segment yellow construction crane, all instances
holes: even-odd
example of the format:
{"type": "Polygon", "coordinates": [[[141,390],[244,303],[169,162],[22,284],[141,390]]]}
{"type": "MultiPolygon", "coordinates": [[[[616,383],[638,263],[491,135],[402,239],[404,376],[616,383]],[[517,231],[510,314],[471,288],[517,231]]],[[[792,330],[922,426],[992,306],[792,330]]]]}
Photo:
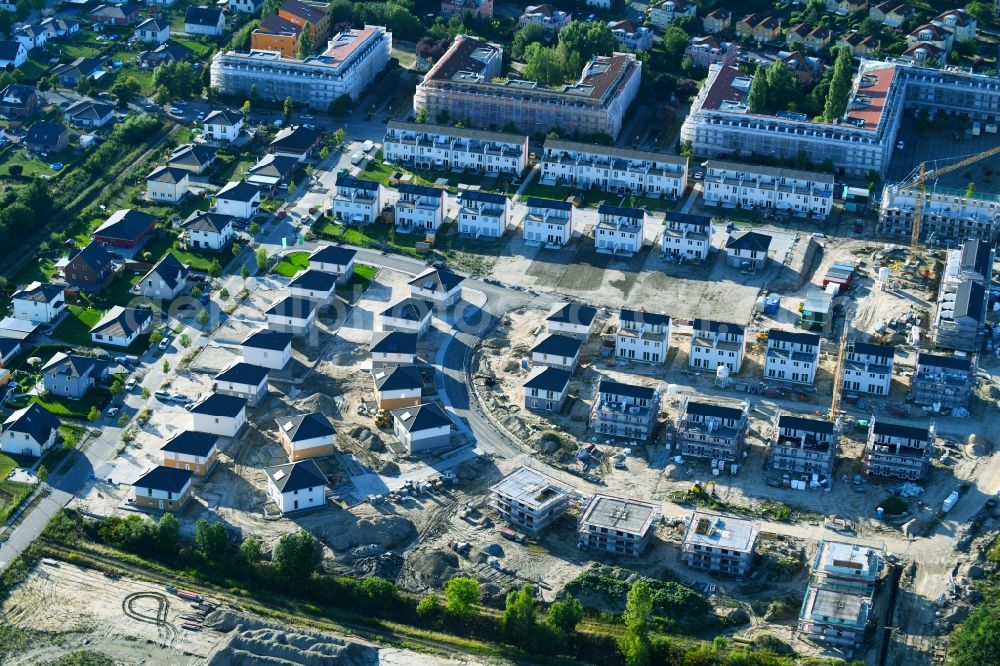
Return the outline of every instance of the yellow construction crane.
{"type": "Polygon", "coordinates": [[[919,166],[916,178],[910,185],[915,188],[915,198],[910,246],[911,254],[915,254],[920,246],[920,237],[922,224],[923,206],[926,194],[926,180],[931,177],[936,178],[979,161],[1000,153],[1000,144],[992,148],[959,161],[953,164],[927,172],[926,162],[922,162],[919,166]]]}

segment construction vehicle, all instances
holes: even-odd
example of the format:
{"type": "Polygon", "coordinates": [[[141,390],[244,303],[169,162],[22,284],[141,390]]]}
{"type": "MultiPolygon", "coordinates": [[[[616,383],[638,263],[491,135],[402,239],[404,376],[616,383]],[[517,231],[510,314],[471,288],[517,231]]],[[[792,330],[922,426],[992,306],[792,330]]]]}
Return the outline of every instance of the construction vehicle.
{"type": "Polygon", "coordinates": [[[689,493],[692,495],[701,495],[714,497],[716,494],[716,481],[711,480],[706,482],[697,482],[693,483],[689,493]]]}
{"type": "Polygon", "coordinates": [[[385,429],[389,427],[389,412],[386,410],[379,410],[376,415],[375,419],[375,423],[377,427],[385,429]]]}
{"type": "Polygon", "coordinates": [[[922,162],[918,167],[917,174],[911,185],[915,190],[915,197],[910,246],[911,256],[915,256],[921,243],[920,238],[922,223],[924,201],[926,197],[926,181],[931,177],[937,178],[946,174],[970,165],[981,160],[1000,154],[1000,144],[992,148],[959,161],[953,164],[936,169],[928,172],[926,162],[922,162]]]}

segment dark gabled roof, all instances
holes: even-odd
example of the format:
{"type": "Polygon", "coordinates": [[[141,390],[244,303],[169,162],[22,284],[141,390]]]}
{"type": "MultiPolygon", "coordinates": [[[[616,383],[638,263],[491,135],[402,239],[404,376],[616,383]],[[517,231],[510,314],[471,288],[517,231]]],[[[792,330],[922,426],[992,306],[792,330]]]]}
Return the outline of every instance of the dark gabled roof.
{"type": "Polygon", "coordinates": [[[179,165],[196,167],[200,169],[213,163],[217,156],[218,151],[211,146],[199,144],[185,144],[178,147],[171,152],[167,159],[167,165],[172,166],[179,165]]]}
{"type": "Polygon", "coordinates": [[[606,393],[628,397],[642,399],[653,399],[656,394],[655,388],[630,384],[626,384],[603,378],[599,381],[598,392],[602,394],[606,393]]]}
{"type": "Polygon", "coordinates": [[[204,232],[213,232],[219,234],[223,232],[225,228],[233,223],[233,219],[231,216],[218,213],[199,211],[194,211],[181,225],[182,228],[204,232]]]}
{"type": "Polygon", "coordinates": [[[801,417],[788,414],[780,414],[778,421],[778,428],[790,428],[807,432],[811,432],[823,434],[833,434],[834,428],[834,424],[828,421],[801,417]]]}
{"type": "Polygon", "coordinates": [[[277,351],[282,351],[289,347],[293,339],[293,335],[289,333],[271,330],[263,329],[250,334],[242,341],[241,346],[277,351]]]}
{"type": "Polygon", "coordinates": [[[91,242],[77,253],[72,255],[69,263],[81,262],[91,267],[96,273],[100,273],[106,267],[111,264],[113,259],[108,251],[101,245],[97,243],[91,242]]]}
{"type": "Polygon", "coordinates": [[[266,368],[244,362],[236,362],[216,375],[214,381],[222,381],[255,386],[259,386],[262,382],[266,382],[268,378],[268,371],[266,368]]]}
{"type": "Polygon", "coordinates": [[[743,336],[745,332],[744,326],[728,322],[715,320],[699,319],[695,319],[692,324],[694,331],[709,331],[713,333],[730,332],[743,336]]]}
{"type": "Polygon", "coordinates": [[[399,331],[388,331],[386,332],[373,332],[370,347],[370,352],[375,353],[416,354],[418,338],[417,334],[399,331]]]}
{"type": "Polygon", "coordinates": [[[563,323],[588,327],[592,324],[597,313],[597,309],[590,306],[573,303],[564,303],[547,316],[546,321],[550,322],[563,323]]]}
{"type": "Polygon", "coordinates": [[[777,341],[818,347],[821,340],[818,334],[785,331],[771,328],[768,332],[768,342],[773,340],[777,341]]]}
{"type": "Polygon", "coordinates": [[[21,340],[14,338],[6,338],[0,337],[0,361],[7,361],[17,352],[21,350],[21,340]]]}
{"type": "Polygon", "coordinates": [[[162,165],[160,165],[148,174],[147,179],[153,181],[174,184],[179,183],[189,178],[189,171],[180,168],[162,165]]]}
{"type": "Polygon", "coordinates": [[[36,302],[41,303],[49,303],[65,293],[65,286],[48,283],[33,283],[26,288],[18,290],[13,294],[12,299],[36,302]]]}
{"type": "Polygon", "coordinates": [[[399,366],[394,368],[385,370],[372,370],[372,377],[377,390],[382,391],[389,391],[422,389],[423,383],[419,370],[412,366],[399,366]]]}
{"type": "Polygon", "coordinates": [[[83,377],[92,372],[99,374],[108,366],[107,362],[93,357],[56,352],[42,368],[42,372],[46,374],[57,374],[72,377],[83,377]]]}
{"type": "Polygon", "coordinates": [[[398,409],[391,412],[395,420],[409,433],[424,431],[444,426],[453,426],[452,420],[437,402],[425,403],[418,406],[398,409]]]}
{"type": "Polygon", "coordinates": [[[434,187],[414,184],[406,184],[398,186],[397,191],[401,194],[412,194],[414,195],[439,198],[443,196],[445,191],[434,187]]]}
{"type": "Polygon", "coordinates": [[[23,49],[23,45],[19,42],[14,40],[2,40],[0,43],[0,60],[8,61],[12,62],[16,60],[19,51],[23,49]]]}
{"type": "Polygon", "coordinates": [[[853,346],[853,350],[855,354],[872,356],[890,359],[894,358],[895,348],[891,346],[857,342],[853,346]]]}
{"type": "Polygon", "coordinates": [[[148,18],[140,23],[135,29],[150,32],[154,32],[158,33],[165,29],[169,28],[169,23],[154,17],[152,18],[148,18]]]}
{"type": "Polygon", "coordinates": [[[138,58],[140,62],[147,60],[166,60],[183,61],[189,59],[193,53],[192,50],[182,45],[168,42],[168,43],[161,44],[151,51],[145,51],[139,54],[138,58]]]}
{"type": "Polygon", "coordinates": [[[641,219],[645,216],[645,212],[643,209],[633,208],[617,207],[606,204],[602,204],[598,210],[599,215],[610,215],[629,218],[632,219],[641,219]]]}
{"type": "Polygon", "coordinates": [[[200,414],[213,416],[234,417],[245,409],[246,402],[244,399],[219,393],[211,393],[202,399],[193,406],[190,411],[194,414],[200,414]]]}
{"type": "Polygon", "coordinates": [[[60,76],[81,77],[91,75],[102,66],[102,60],[97,58],[92,58],[78,57],[71,62],[66,64],[58,65],[51,70],[52,74],[60,76]]]}
{"type": "Polygon", "coordinates": [[[326,485],[327,479],[313,459],[299,461],[265,468],[265,472],[270,482],[282,493],[292,492],[326,485]]]}
{"type": "Polygon", "coordinates": [[[572,206],[569,202],[530,197],[527,201],[527,206],[530,208],[545,208],[561,210],[572,210],[572,206]]]}
{"type": "Polygon", "coordinates": [[[502,194],[495,193],[478,190],[465,190],[459,194],[458,200],[461,205],[468,201],[473,201],[503,205],[507,202],[507,197],[502,194]]]}
{"type": "Polygon", "coordinates": [[[272,152],[276,149],[289,152],[298,153],[303,153],[312,148],[320,138],[321,134],[320,130],[307,128],[303,126],[293,126],[280,130],[273,141],[269,144],[269,148],[272,152]]]}
{"type": "Polygon", "coordinates": [[[295,156],[268,154],[263,157],[248,170],[251,175],[263,174],[274,177],[284,178],[290,175],[298,166],[298,160],[295,156]]]}
{"type": "Polygon", "coordinates": [[[326,415],[319,412],[314,412],[308,414],[276,418],[276,422],[280,431],[292,442],[306,441],[322,437],[335,436],[335,430],[326,415]]]}
{"type": "Polygon", "coordinates": [[[60,123],[49,121],[35,121],[28,130],[23,140],[26,143],[32,144],[55,145],[62,134],[67,133],[66,127],[60,123]]]}
{"type": "Polygon", "coordinates": [[[326,292],[334,289],[337,282],[337,277],[333,274],[318,270],[310,269],[300,273],[290,282],[289,286],[308,290],[326,292]]]}
{"type": "Polygon", "coordinates": [[[727,249],[767,252],[772,240],[771,236],[752,231],[743,231],[732,234],[728,239],[726,245],[727,249]]]}
{"type": "Polygon", "coordinates": [[[4,423],[2,430],[26,434],[30,436],[34,441],[41,444],[47,442],[53,430],[57,430],[60,423],[58,418],[34,402],[26,407],[11,414],[4,423]]]}
{"type": "Polygon", "coordinates": [[[154,225],[156,221],[155,216],[133,209],[117,210],[108,219],[92,232],[91,236],[129,241],[136,241],[154,225]]]}
{"type": "Polygon", "coordinates": [[[622,308],[619,314],[620,321],[626,321],[653,325],[666,326],[670,324],[671,320],[670,315],[653,313],[622,308]]]}
{"type": "Polygon", "coordinates": [[[573,337],[557,334],[545,334],[536,341],[535,345],[531,349],[532,353],[556,355],[572,358],[578,354],[583,343],[580,339],[573,337]]]}
{"type": "Polygon", "coordinates": [[[264,18],[258,27],[255,32],[263,34],[281,35],[298,36],[301,32],[302,27],[289,20],[275,14],[264,18]]]}
{"type": "Polygon", "coordinates": [[[346,266],[354,259],[357,253],[354,249],[342,246],[324,245],[313,251],[309,258],[311,261],[346,266]]]}
{"type": "Polygon", "coordinates": [[[316,8],[298,0],[286,0],[281,6],[279,11],[283,11],[312,24],[321,20],[325,13],[316,8]]]}
{"type": "Polygon", "coordinates": [[[192,6],[187,9],[184,19],[185,24],[189,24],[207,26],[216,26],[223,15],[222,11],[216,8],[210,7],[200,7],[192,6]]]}
{"type": "Polygon", "coordinates": [[[930,367],[944,368],[969,372],[972,366],[970,357],[965,357],[937,355],[926,353],[919,353],[917,359],[917,367],[923,366],[930,367]]]}
{"type": "Polygon", "coordinates": [[[897,424],[875,419],[872,424],[873,432],[877,435],[884,435],[920,441],[927,441],[929,438],[929,428],[897,424]]]}
{"type": "Polygon", "coordinates": [[[243,202],[249,202],[259,195],[261,190],[259,186],[245,181],[231,182],[217,192],[216,196],[217,200],[222,199],[243,202]]]}
{"type": "Polygon", "coordinates": [[[671,211],[666,213],[665,220],[668,222],[678,222],[678,223],[704,227],[708,227],[711,223],[711,217],[702,215],[684,213],[671,211]]]}
{"type": "Polygon", "coordinates": [[[32,86],[20,84],[9,84],[0,91],[0,106],[8,108],[26,109],[31,99],[38,97],[36,88],[32,86]]]}
{"type": "Polygon", "coordinates": [[[955,291],[954,312],[954,317],[969,317],[978,322],[982,321],[984,301],[986,297],[986,292],[984,286],[976,281],[967,281],[960,284],[955,291]]]}
{"type": "Polygon", "coordinates": [[[135,487],[147,488],[179,494],[190,482],[193,475],[192,471],[163,466],[157,466],[148,471],[132,484],[135,487]]]}
{"type": "Polygon", "coordinates": [[[342,175],[337,177],[334,187],[341,187],[353,189],[358,189],[366,191],[376,191],[380,187],[381,183],[377,181],[359,178],[348,175],[342,175]]]}
{"type": "Polygon", "coordinates": [[[176,434],[161,447],[160,451],[194,456],[207,457],[216,446],[219,439],[218,435],[207,433],[191,431],[183,431],[176,434]]]}
{"type": "Polygon", "coordinates": [[[64,115],[72,117],[74,119],[83,119],[93,121],[98,121],[106,118],[114,113],[114,106],[112,105],[90,100],[80,100],[65,110],[64,115]]]}
{"type": "Polygon", "coordinates": [[[561,392],[565,390],[569,382],[572,375],[572,371],[546,366],[536,366],[529,374],[524,382],[523,387],[526,389],[535,389],[549,391],[561,392]]]}
{"type": "Polygon", "coordinates": [[[307,319],[314,313],[316,308],[314,303],[310,300],[291,296],[289,296],[276,303],[266,311],[266,314],[301,319],[307,319]]]}
{"type": "Polygon", "coordinates": [[[234,126],[243,121],[243,115],[226,109],[211,111],[202,121],[203,124],[210,124],[230,126],[234,126]]]}
{"type": "Polygon", "coordinates": [[[113,306],[90,330],[91,334],[99,333],[103,335],[115,337],[130,337],[147,326],[152,318],[152,311],[147,309],[125,308],[121,306],[113,306]]]}
{"type": "Polygon", "coordinates": [[[436,269],[432,268],[425,271],[409,281],[408,285],[437,293],[445,294],[461,284],[465,279],[464,277],[446,269],[436,269]]]}
{"type": "Polygon", "coordinates": [[[166,255],[155,265],[143,279],[147,278],[151,275],[156,275],[160,277],[169,288],[174,289],[177,285],[186,280],[190,272],[189,267],[183,264],[175,257],[173,253],[168,251],[166,255]]]}
{"type": "Polygon", "coordinates": [[[403,319],[411,321],[421,321],[432,313],[434,307],[433,303],[419,299],[413,298],[407,298],[387,308],[381,312],[381,315],[398,319],[403,319]]]}
{"type": "Polygon", "coordinates": [[[687,414],[705,417],[713,417],[725,419],[738,420],[742,419],[744,413],[742,409],[718,404],[693,400],[687,401],[687,414]]]}
{"type": "Polygon", "coordinates": [[[968,240],[962,245],[961,254],[961,265],[963,270],[971,270],[987,278],[991,277],[992,271],[992,249],[989,242],[981,240],[968,240]]]}

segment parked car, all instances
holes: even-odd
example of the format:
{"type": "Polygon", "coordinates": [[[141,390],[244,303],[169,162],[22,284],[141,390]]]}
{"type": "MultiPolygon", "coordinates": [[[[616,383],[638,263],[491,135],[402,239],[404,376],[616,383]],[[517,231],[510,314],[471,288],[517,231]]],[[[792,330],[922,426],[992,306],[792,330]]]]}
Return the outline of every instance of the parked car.
{"type": "Polygon", "coordinates": [[[109,417],[113,417],[117,415],[119,411],[119,407],[112,407],[107,410],[107,416],[109,417]]]}
{"type": "Polygon", "coordinates": [[[162,351],[166,350],[169,346],[170,342],[170,338],[166,337],[164,337],[160,342],[158,346],[158,348],[162,351]]]}
{"type": "Polygon", "coordinates": [[[191,404],[193,401],[189,396],[176,392],[172,394],[173,400],[183,405],[191,404]]]}
{"type": "Polygon", "coordinates": [[[129,378],[125,385],[125,389],[130,392],[134,390],[137,385],[137,380],[133,377],[129,378]]]}
{"type": "Polygon", "coordinates": [[[174,398],[171,393],[165,390],[157,390],[154,394],[155,397],[162,402],[166,402],[170,401],[174,398]]]}

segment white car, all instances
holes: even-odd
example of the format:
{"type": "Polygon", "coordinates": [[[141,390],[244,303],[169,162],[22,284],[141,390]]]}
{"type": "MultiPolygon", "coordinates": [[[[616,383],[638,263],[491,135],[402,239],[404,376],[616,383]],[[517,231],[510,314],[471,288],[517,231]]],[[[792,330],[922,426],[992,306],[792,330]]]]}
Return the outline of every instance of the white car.
{"type": "Polygon", "coordinates": [[[107,416],[109,417],[113,417],[117,415],[119,411],[119,407],[111,407],[107,412],[107,416]]]}
{"type": "Polygon", "coordinates": [[[899,140],[896,144],[896,149],[899,150],[903,150],[904,146],[904,142],[903,140],[899,140]]]}
{"type": "Polygon", "coordinates": [[[160,342],[158,346],[160,350],[166,350],[169,346],[170,342],[170,338],[164,337],[160,342]]]}

